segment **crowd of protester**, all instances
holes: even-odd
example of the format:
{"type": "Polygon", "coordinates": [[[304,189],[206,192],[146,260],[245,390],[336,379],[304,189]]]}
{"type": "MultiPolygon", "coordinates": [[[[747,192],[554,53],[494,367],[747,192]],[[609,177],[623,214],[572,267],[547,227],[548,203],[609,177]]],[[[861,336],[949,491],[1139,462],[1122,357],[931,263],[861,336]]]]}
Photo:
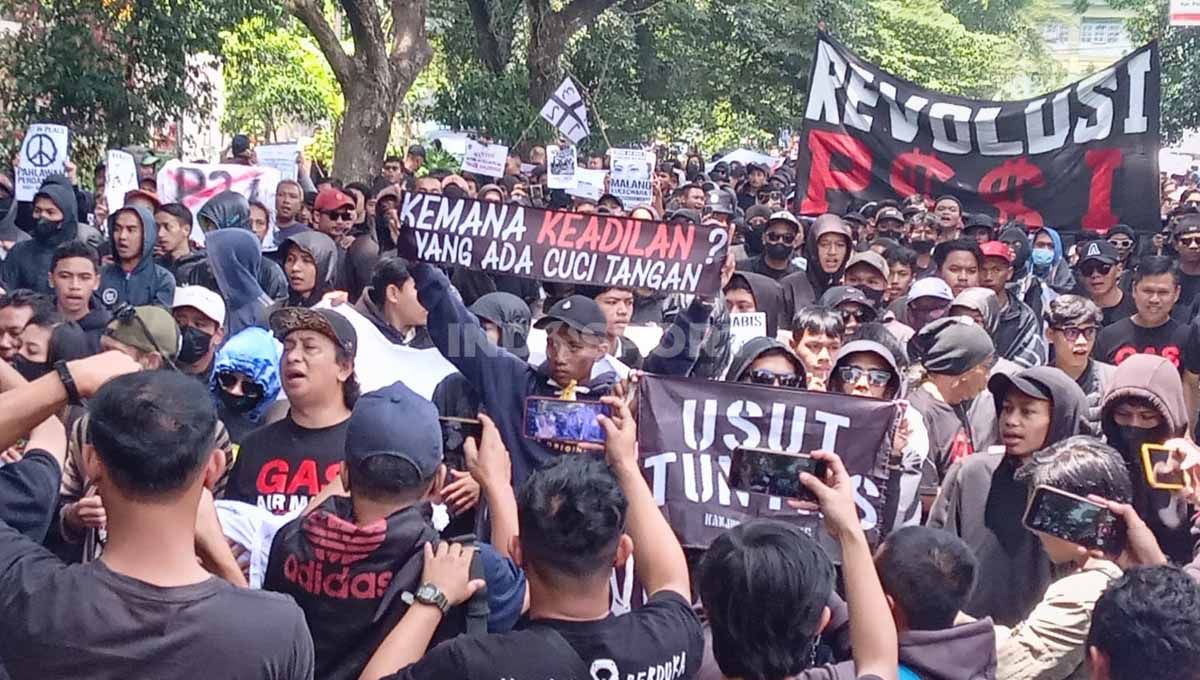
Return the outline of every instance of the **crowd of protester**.
{"type": "MultiPolygon", "coordinates": [[[[798,217],[788,209],[795,183],[789,168],[661,157],[649,205],[626,205],[610,192],[594,200],[547,189],[544,148],[511,154],[503,178],[485,178],[427,166],[424,148],[414,145],[365,183],[309,175],[280,182],[268,206],[227,190],[193,210],[158,200],[152,159],[119,209],[104,200],[105,168],[96,168],[91,192],[63,174],[49,177],[31,201],[14,201],[7,177],[0,181],[0,480],[0,678],[452,678],[538,680],[1033,679],[1200,679],[1199,449],[1192,439],[1200,401],[1200,191],[1190,179],[1163,183],[1163,224],[1071,233],[968,213],[953,195],[858,204],[848,213],[798,217]],[[819,510],[838,555],[792,523],[755,518],[726,530],[706,550],[683,549],[642,472],[633,400],[646,373],[898,402],[902,409],[888,469],[897,476],[895,510],[874,546],[862,528],[853,480],[835,450],[810,452],[826,466],[822,477],[800,474],[808,499],[787,501],[798,513],[819,510]],[[396,254],[405,232],[396,207],[404,191],[720,227],[731,234],[718,297],[556,283],[406,260],[396,254]],[[1023,520],[1033,489],[1045,486],[1090,499],[1117,517],[1123,542],[1108,552],[1028,529],[1023,520]],[[604,444],[569,446],[528,437],[523,418],[528,397],[600,400],[604,444]],[[1183,489],[1152,487],[1142,454],[1145,444],[1163,444],[1183,489]],[[628,612],[614,607],[615,573],[630,563],[644,597],[628,612]],[[762,312],[767,331],[732,350],[731,315],[762,312]],[[365,331],[406,352],[408,365],[382,365],[367,355],[365,331]],[[425,394],[409,379],[439,357],[450,368],[425,394]],[[403,378],[371,392],[360,383],[386,368],[403,378]],[[633,327],[659,327],[659,344],[635,343],[633,327]]],[[[254,163],[247,139],[237,137],[231,161],[254,163]]]]}

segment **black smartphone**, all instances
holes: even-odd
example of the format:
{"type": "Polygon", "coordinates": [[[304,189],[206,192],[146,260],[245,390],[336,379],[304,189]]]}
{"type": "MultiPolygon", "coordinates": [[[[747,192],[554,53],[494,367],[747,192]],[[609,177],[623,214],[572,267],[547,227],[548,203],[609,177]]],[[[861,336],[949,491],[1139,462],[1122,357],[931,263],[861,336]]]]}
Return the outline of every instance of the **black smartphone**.
{"type": "Polygon", "coordinates": [[[542,184],[531,184],[529,187],[530,196],[531,200],[536,200],[540,201],[544,199],[545,190],[542,184]]]}
{"type": "Polygon", "coordinates": [[[577,443],[604,443],[606,439],[604,431],[598,420],[599,415],[609,415],[609,406],[595,401],[569,401],[550,398],[528,397],[525,404],[524,433],[526,437],[538,440],[577,443]]]}
{"type": "Polygon", "coordinates": [[[1032,531],[1046,534],[1089,549],[1097,549],[1111,555],[1119,554],[1124,546],[1124,527],[1119,518],[1104,506],[1073,494],[1044,485],[1036,488],[1030,499],[1024,519],[1025,526],[1032,531]]]}
{"type": "Polygon", "coordinates": [[[730,472],[728,479],[730,488],[755,493],[761,493],[783,498],[812,499],[812,495],[800,482],[799,476],[801,472],[807,472],[823,480],[826,470],[825,463],[808,455],[748,447],[738,447],[732,452],[730,472]]]}
{"type": "Polygon", "coordinates": [[[445,416],[438,418],[442,436],[444,459],[448,467],[461,471],[466,469],[465,460],[464,443],[467,438],[474,437],[477,443],[482,431],[481,422],[477,419],[445,416]]]}

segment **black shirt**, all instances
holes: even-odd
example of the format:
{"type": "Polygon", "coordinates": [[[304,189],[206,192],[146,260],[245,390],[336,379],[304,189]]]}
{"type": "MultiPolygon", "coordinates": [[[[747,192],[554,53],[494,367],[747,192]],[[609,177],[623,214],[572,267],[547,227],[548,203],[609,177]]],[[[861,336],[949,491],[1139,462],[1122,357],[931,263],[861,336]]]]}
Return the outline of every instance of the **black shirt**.
{"type": "Polygon", "coordinates": [[[654,594],[644,606],[629,613],[595,621],[523,620],[513,632],[495,635],[459,637],[435,646],[420,660],[390,677],[394,680],[431,679],[478,680],[504,678],[515,680],[545,680],[568,678],[646,678],[691,679],[699,669],[704,652],[704,637],[700,621],[689,603],[677,593],[667,591],[654,594]]]}
{"type": "Polygon", "coordinates": [[[1105,328],[1123,319],[1127,319],[1137,312],[1136,306],[1134,302],[1132,294],[1126,290],[1122,290],[1122,301],[1111,307],[1101,307],[1103,315],[1102,324],[1105,328]]]}
{"type": "Polygon", "coordinates": [[[112,571],[100,560],[68,566],[0,520],[0,589],[5,630],[0,639],[0,661],[14,680],[29,678],[88,678],[92,680],[122,680],[129,678],[305,680],[313,677],[313,646],[302,611],[286,596],[235,587],[215,577],[196,584],[161,588],[112,571]]]}
{"type": "Polygon", "coordinates": [[[766,276],[778,281],[788,275],[802,271],[797,265],[790,261],[786,269],[782,270],[771,268],[766,262],[764,254],[759,256],[741,260],[736,263],[736,271],[752,272],[766,276]]]}
{"type": "Polygon", "coordinates": [[[1150,354],[1164,357],[1181,370],[1200,372],[1196,348],[1196,336],[1190,324],[1185,324],[1170,318],[1162,325],[1152,328],[1146,328],[1135,324],[1131,318],[1125,318],[1099,331],[1093,352],[1093,357],[1103,362],[1118,365],[1134,353],[1150,354]]]}
{"type": "Polygon", "coordinates": [[[22,460],[0,467],[0,519],[17,531],[38,542],[44,541],[53,518],[61,481],[61,469],[57,461],[47,452],[39,449],[32,449],[25,452],[22,460]]]}
{"type": "Polygon", "coordinates": [[[304,428],[293,421],[289,413],[286,418],[259,428],[244,438],[229,478],[223,498],[255,504],[275,514],[282,515],[303,507],[328,483],[338,476],[344,456],[346,431],[349,419],[333,426],[317,429],[304,428]]]}

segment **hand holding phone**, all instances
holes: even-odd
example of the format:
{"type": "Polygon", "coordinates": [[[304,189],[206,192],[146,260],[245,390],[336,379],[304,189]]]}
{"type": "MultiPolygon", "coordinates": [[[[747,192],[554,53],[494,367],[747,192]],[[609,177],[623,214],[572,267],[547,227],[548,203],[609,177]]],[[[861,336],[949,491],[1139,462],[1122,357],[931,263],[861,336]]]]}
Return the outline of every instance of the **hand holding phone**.
{"type": "Polygon", "coordinates": [[[823,479],[826,471],[823,462],[809,455],[749,447],[738,447],[732,452],[730,472],[728,479],[731,488],[754,493],[760,493],[783,498],[817,500],[801,483],[800,473],[804,472],[823,479]]]}
{"type": "Polygon", "coordinates": [[[605,432],[598,419],[601,415],[609,416],[610,412],[608,405],[594,401],[570,401],[550,398],[530,397],[526,400],[525,410],[524,435],[535,440],[577,444],[581,443],[602,444],[606,441],[605,432]]]}
{"type": "Polygon", "coordinates": [[[1106,505],[1043,484],[1035,489],[1030,499],[1024,519],[1025,526],[1032,531],[1054,537],[1090,550],[1097,550],[1109,556],[1117,556],[1123,551],[1125,542],[1125,525],[1106,505]]]}

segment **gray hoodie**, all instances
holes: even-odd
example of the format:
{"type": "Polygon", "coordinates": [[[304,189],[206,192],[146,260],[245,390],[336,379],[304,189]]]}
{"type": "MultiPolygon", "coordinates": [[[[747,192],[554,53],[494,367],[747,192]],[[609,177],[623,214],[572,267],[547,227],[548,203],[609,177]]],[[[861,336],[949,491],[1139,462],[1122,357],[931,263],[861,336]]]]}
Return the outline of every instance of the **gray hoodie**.
{"type": "Polygon", "coordinates": [[[170,309],[173,301],[176,282],[174,277],[169,271],[154,262],[153,251],[157,238],[157,227],[152,213],[142,206],[128,206],[112,213],[108,220],[111,247],[116,261],[116,244],[113,236],[115,224],[119,214],[131,212],[136,215],[142,226],[142,240],[140,257],[132,270],[126,272],[118,261],[105,265],[100,272],[99,296],[102,302],[111,309],[120,304],[129,304],[134,306],[157,305],[170,309]]]}
{"type": "MultiPolygon", "coordinates": [[[[964,611],[978,618],[990,616],[1001,625],[1011,626],[1023,620],[1040,600],[1051,579],[1051,565],[1037,537],[1023,526],[1022,519],[1027,503],[1028,486],[1014,477],[1026,459],[986,451],[973,453],[949,468],[926,525],[953,531],[971,547],[979,563],[977,585],[964,611]]],[[[1058,369],[1050,367],[1034,367],[1018,374],[1040,385],[1052,395],[1051,425],[1045,442],[1055,442],[1077,434],[1089,434],[1086,397],[1075,381],[1058,369]]]]}

